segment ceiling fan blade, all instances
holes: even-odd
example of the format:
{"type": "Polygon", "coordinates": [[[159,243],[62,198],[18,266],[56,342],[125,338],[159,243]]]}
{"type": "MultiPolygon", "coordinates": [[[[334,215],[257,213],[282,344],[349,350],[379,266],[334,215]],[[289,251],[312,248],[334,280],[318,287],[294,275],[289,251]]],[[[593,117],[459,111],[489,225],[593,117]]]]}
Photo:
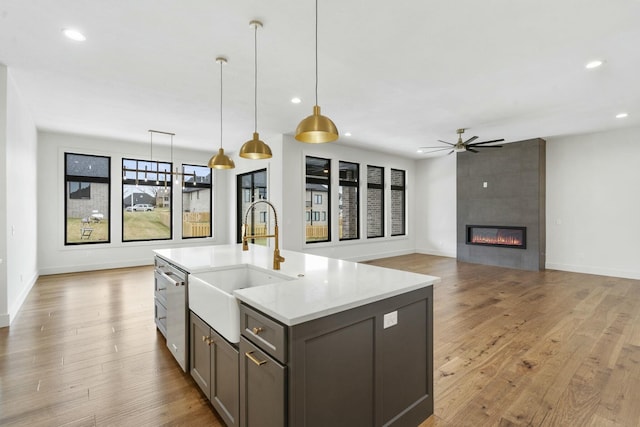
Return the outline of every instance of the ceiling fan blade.
{"type": "Polygon", "coordinates": [[[466,140],[463,144],[466,145],[475,140],[479,137],[478,136],[474,136],[466,140]]]}
{"type": "Polygon", "coordinates": [[[480,152],[472,148],[467,147],[466,151],[469,151],[474,153],[478,153],[480,152]]]}
{"type": "MultiPolygon", "coordinates": [[[[418,154],[429,154],[437,152],[446,150],[450,150],[450,148],[448,147],[431,147],[433,148],[437,148],[433,150],[420,153],[418,154]]],[[[430,148],[428,147],[420,147],[420,149],[426,148],[430,148]]]]}
{"type": "Polygon", "coordinates": [[[446,154],[449,155],[455,152],[453,151],[455,150],[452,150],[448,153],[446,154]]]}
{"type": "Polygon", "coordinates": [[[418,149],[450,149],[450,147],[436,146],[425,146],[421,147],[418,147],[418,149]]]}
{"type": "MultiPolygon", "coordinates": [[[[473,146],[472,148],[478,149],[491,148],[501,148],[504,146],[500,145],[494,145],[490,146],[473,146]]],[[[471,147],[467,147],[468,150],[471,147]]]]}
{"type": "Polygon", "coordinates": [[[495,139],[497,140],[493,140],[481,142],[470,144],[472,146],[482,145],[497,142],[501,142],[505,140],[503,139],[495,139]]]}
{"type": "Polygon", "coordinates": [[[441,140],[436,140],[439,142],[444,143],[449,145],[454,146],[455,144],[445,141],[441,140]]]}

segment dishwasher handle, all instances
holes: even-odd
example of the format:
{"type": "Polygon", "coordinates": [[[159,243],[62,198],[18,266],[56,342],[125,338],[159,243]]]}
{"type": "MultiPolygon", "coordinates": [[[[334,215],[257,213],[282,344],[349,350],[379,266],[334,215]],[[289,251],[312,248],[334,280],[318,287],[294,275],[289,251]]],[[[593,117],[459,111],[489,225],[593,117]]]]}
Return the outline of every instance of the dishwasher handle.
{"type": "Polygon", "coordinates": [[[156,272],[166,281],[170,284],[174,285],[175,286],[184,286],[185,282],[183,278],[174,273],[170,271],[166,272],[157,270],[159,271],[156,272]],[[179,280],[176,280],[172,277],[170,276],[174,276],[179,280]]]}

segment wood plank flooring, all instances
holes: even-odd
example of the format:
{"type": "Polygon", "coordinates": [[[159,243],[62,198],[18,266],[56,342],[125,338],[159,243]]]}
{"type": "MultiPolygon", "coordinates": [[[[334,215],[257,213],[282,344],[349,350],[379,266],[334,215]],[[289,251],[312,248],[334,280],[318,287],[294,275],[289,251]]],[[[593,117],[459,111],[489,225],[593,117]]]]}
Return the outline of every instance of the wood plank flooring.
{"type": "Polygon", "coordinates": [[[497,426],[640,426],[640,281],[557,271],[531,272],[457,262],[452,259],[420,255],[410,255],[369,262],[372,264],[439,276],[443,280],[434,286],[434,380],[435,414],[420,427],[497,426]]]}
{"type": "Polygon", "coordinates": [[[220,426],[224,425],[200,393],[188,374],[183,373],[166,347],[163,336],[155,329],[153,298],[153,267],[140,267],[96,272],[67,274],[40,277],[10,328],[0,329],[0,426],[128,426],[197,425],[220,426]]]}
{"type": "MultiPolygon", "coordinates": [[[[435,414],[420,427],[497,426],[640,426],[640,281],[555,271],[530,272],[464,263],[448,258],[423,255],[409,255],[368,262],[377,265],[440,276],[443,280],[434,286],[434,378],[435,414]]],[[[40,277],[11,327],[0,329],[0,426],[223,426],[188,374],[182,373],[153,324],[153,268],[143,267],[40,277]]]]}

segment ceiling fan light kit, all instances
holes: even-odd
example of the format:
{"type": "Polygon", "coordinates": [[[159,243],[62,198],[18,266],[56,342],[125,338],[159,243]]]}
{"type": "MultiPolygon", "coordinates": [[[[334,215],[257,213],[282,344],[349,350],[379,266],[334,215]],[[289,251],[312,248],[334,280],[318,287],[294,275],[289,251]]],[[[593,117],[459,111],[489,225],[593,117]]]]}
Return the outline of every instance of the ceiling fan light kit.
{"type": "Polygon", "coordinates": [[[456,131],[458,138],[456,144],[441,140],[437,141],[449,145],[449,147],[443,146],[420,147],[418,152],[429,154],[446,150],[451,150],[446,154],[458,153],[468,151],[475,153],[480,153],[477,149],[492,148],[502,148],[502,145],[485,145],[488,144],[505,141],[503,139],[499,139],[481,142],[474,142],[479,136],[474,136],[464,141],[462,139],[462,135],[466,129],[465,128],[461,128],[456,131]],[[426,150],[433,150],[431,151],[424,151],[426,150]]]}

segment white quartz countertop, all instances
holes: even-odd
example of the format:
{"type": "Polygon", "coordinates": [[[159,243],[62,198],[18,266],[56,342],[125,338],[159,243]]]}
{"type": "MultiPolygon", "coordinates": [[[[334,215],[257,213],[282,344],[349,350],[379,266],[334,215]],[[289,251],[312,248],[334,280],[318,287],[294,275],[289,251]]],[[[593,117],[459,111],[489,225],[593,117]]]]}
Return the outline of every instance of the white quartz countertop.
{"type": "MultiPolygon", "coordinates": [[[[235,297],[262,312],[287,325],[294,325],[429,286],[439,281],[438,277],[385,268],[291,251],[280,251],[286,259],[278,273],[295,279],[282,282],[242,289],[234,291],[235,297]]],[[[272,269],[273,249],[251,244],[249,251],[242,251],[240,244],[163,249],[153,251],[158,255],[190,273],[197,273],[226,268],[236,265],[248,264],[265,269],[272,269]]]]}

